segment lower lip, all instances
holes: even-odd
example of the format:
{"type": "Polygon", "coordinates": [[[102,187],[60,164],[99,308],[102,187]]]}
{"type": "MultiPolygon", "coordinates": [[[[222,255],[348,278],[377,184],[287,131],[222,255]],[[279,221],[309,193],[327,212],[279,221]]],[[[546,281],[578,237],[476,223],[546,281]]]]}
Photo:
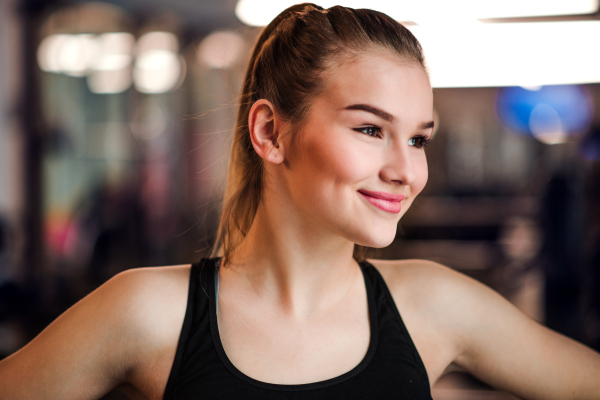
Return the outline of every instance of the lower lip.
{"type": "Polygon", "coordinates": [[[359,192],[368,202],[380,209],[387,212],[394,213],[401,213],[401,201],[393,201],[376,198],[365,194],[361,192],[359,192]]]}

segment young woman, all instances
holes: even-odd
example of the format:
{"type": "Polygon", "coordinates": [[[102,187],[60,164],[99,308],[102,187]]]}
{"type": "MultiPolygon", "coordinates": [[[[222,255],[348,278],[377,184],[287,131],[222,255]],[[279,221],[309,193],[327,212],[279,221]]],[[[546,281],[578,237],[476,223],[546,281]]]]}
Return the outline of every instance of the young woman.
{"type": "Polygon", "coordinates": [[[0,399],[94,399],[118,385],[133,399],[299,399],[372,398],[431,399],[430,386],[450,370],[466,370],[488,383],[527,399],[600,399],[600,355],[531,321],[490,289],[441,265],[419,260],[365,262],[358,246],[381,247],[391,244],[400,218],[426,184],[427,170],[424,148],[432,132],[432,93],[420,45],[407,29],[379,12],[336,7],[325,10],[310,3],[291,7],[278,16],[260,35],[248,67],[232,150],[230,172],[219,237],[220,257],[203,260],[199,264],[135,270],[121,273],[67,311],[21,351],[0,362],[0,399]]]}

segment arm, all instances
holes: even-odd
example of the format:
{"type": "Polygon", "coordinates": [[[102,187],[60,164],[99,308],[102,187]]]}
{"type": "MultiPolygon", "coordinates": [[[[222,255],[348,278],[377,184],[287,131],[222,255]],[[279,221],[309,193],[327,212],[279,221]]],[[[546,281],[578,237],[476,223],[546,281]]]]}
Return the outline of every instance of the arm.
{"type": "Polygon", "coordinates": [[[515,394],[525,399],[600,399],[600,355],[585,346],[548,329],[528,318],[502,297],[487,287],[463,275],[436,264],[428,263],[424,268],[432,289],[437,293],[433,298],[435,302],[436,316],[453,342],[456,350],[454,363],[491,385],[515,394]]]}
{"type": "MultiPolygon", "coordinates": [[[[119,274],[68,310],[50,325],[27,346],[0,362],[0,398],[8,400],[29,398],[60,399],[91,399],[98,398],[119,384],[138,380],[137,385],[143,372],[139,369],[149,355],[161,356],[172,363],[185,310],[187,291],[183,290],[183,295],[177,295],[182,280],[189,276],[189,268],[145,270],[134,270],[119,274]]],[[[164,377],[165,385],[170,368],[170,364],[165,374],[164,362],[159,366],[155,360],[152,364],[157,374],[164,377]]],[[[139,389],[153,389],[151,383],[148,388],[139,389]]]]}

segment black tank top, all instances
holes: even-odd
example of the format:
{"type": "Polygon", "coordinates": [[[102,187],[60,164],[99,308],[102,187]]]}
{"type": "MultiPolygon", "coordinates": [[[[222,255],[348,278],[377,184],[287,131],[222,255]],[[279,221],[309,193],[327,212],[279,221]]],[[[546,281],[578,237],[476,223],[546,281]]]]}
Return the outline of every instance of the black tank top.
{"type": "Polygon", "coordinates": [[[215,272],[220,259],[205,259],[196,264],[192,264],[187,308],[173,366],[166,387],[164,399],[169,400],[256,399],[405,399],[409,400],[432,399],[426,370],[401,318],[385,282],[375,267],[365,261],[361,264],[367,292],[371,331],[369,348],[363,360],[350,371],[332,379],[308,384],[283,385],[262,382],[249,377],[237,369],[229,360],[223,348],[217,326],[215,291],[215,272]]]}

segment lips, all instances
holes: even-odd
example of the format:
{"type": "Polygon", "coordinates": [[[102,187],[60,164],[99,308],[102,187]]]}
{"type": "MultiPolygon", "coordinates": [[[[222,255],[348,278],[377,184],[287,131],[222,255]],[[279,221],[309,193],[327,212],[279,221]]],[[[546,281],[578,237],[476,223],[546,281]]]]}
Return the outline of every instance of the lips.
{"type": "Polygon", "coordinates": [[[381,192],[362,190],[357,191],[370,203],[380,209],[387,212],[394,213],[401,213],[401,201],[407,197],[403,195],[399,195],[385,192],[381,192]]]}

